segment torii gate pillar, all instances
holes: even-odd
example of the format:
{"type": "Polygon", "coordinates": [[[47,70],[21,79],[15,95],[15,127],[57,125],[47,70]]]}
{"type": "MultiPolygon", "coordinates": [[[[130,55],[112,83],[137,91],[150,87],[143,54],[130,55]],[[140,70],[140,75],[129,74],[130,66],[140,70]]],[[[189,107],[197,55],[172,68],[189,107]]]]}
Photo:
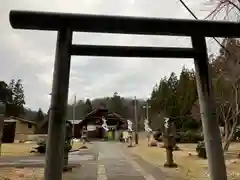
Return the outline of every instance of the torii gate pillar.
{"type": "Polygon", "coordinates": [[[69,83],[70,69],[70,58],[71,56],[70,51],[72,40],[72,30],[67,28],[63,28],[58,31],[57,39],[55,60],[53,78],[53,82],[51,99],[50,112],[48,134],[47,148],[46,155],[45,176],[45,180],[57,180],[62,179],[62,172],[64,152],[65,133],[59,133],[66,131],[66,121],[65,119],[67,106],[68,96],[69,83]]]}

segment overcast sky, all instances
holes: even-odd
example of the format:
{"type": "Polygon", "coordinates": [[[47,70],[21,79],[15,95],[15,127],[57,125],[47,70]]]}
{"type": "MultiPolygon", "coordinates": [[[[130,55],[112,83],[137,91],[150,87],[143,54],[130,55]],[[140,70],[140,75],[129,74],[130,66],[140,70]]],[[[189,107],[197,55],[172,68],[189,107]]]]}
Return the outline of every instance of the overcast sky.
{"type": "MultiPolygon", "coordinates": [[[[24,85],[27,107],[35,110],[41,107],[46,111],[49,106],[50,98],[49,93],[51,92],[53,67],[56,39],[56,32],[27,31],[12,29],[9,23],[9,13],[10,9],[47,11],[79,13],[104,14],[139,16],[164,17],[171,18],[187,18],[192,19],[191,15],[182,7],[178,0],[40,0],[0,0],[0,56],[1,60],[0,73],[1,80],[8,82],[12,79],[22,79],[24,85]]],[[[114,92],[118,92],[122,96],[145,98],[149,97],[154,85],[159,82],[161,77],[170,75],[172,71],[179,73],[184,65],[193,69],[193,61],[190,59],[150,59],[128,58],[84,57],[72,57],[69,98],[69,102],[73,102],[73,94],[76,93],[77,99],[92,98],[106,96],[111,96],[114,92]]],[[[108,44],[125,45],[181,46],[186,47],[190,46],[190,40],[187,38],[154,36],[150,36],[110,35],[96,34],[74,33],[73,43],[108,44]]],[[[209,8],[203,4],[204,0],[187,0],[186,2],[199,18],[203,18],[206,15],[209,8]]],[[[210,51],[215,50],[214,45],[211,45],[210,51]]]]}

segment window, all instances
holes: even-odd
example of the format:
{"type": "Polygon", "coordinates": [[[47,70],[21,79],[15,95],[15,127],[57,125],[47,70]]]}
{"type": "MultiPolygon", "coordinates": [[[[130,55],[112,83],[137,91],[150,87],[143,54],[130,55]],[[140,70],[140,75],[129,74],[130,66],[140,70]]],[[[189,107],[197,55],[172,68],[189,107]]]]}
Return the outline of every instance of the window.
{"type": "Polygon", "coordinates": [[[32,124],[30,123],[28,123],[28,128],[32,128],[32,124]]]}

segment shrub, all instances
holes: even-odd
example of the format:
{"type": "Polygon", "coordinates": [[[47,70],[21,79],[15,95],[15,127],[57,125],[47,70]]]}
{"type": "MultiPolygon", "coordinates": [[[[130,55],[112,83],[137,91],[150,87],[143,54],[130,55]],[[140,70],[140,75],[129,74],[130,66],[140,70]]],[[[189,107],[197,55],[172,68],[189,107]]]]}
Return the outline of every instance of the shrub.
{"type": "Polygon", "coordinates": [[[199,142],[197,145],[196,150],[198,157],[206,159],[207,158],[205,146],[204,142],[202,141],[203,142],[199,142]]]}
{"type": "MultiPolygon", "coordinates": [[[[203,141],[203,135],[202,137],[201,133],[192,131],[188,131],[186,132],[177,132],[176,135],[176,143],[198,143],[199,141],[203,141]]],[[[159,131],[158,131],[153,134],[154,139],[159,142],[162,142],[161,132],[159,131]]]]}
{"type": "Polygon", "coordinates": [[[154,131],[153,137],[156,141],[161,142],[162,140],[161,135],[162,135],[161,131],[156,131],[155,133],[154,131]]]}
{"type": "Polygon", "coordinates": [[[176,144],[173,149],[175,151],[180,151],[181,150],[176,144]]]}
{"type": "Polygon", "coordinates": [[[46,141],[44,140],[40,141],[36,144],[39,145],[34,149],[36,149],[38,153],[44,154],[46,151],[46,141]]]}
{"type": "Polygon", "coordinates": [[[187,132],[178,132],[176,138],[176,142],[181,143],[198,143],[199,141],[203,141],[203,137],[200,133],[196,132],[189,131],[187,132]]]}
{"type": "MultiPolygon", "coordinates": [[[[38,150],[36,151],[41,154],[45,154],[46,152],[46,141],[44,140],[39,141],[37,144],[38,146],[34,149],[38,150]]],[[[72,149],[72,145],[69,143],[65,143],[65,146],[64,147],[66,151],[70,151],[72,149]]]]}
{"type": "Polygon", "coordinates": [[[188,119],[184,121],[183,120],[182,127],[182,131],[194,130],[198,129],[200,125],[199,124],[196,120],[192,119],[188,119]]]}
{"type": "Polygon", "coordinates": [[[151,141],[149,145],[151,147],[156,147],[157,146],[157,142],[155,141],[151,141]]]}
{"type": "MultiPolygon", "coordinates": [[[[176,144],[173,148],[173,151],[180,151],[181,150],[176,144]]],[[[159,147],[163,148],[166,148],[166,146],[164,144],[159,147]]]]}
{"type": "Polygon", "coordinates": [[[235,133],[234,136],[235,141],[236,140],[240,140],[240,129],[238,128],[237,128],[235,133]]]}

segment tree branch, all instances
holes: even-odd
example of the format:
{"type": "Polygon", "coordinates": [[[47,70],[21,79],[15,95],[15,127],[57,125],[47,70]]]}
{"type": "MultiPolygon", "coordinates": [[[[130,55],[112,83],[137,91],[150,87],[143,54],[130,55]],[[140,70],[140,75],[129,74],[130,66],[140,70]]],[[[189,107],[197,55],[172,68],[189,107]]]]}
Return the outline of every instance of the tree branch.
{"type": "MultiPolygon", "coordinates": [[[[229,0],[226,0],[226,2],[227,2],[233,6],[234,7],[240,12],[240,9],[236,4],[229,0]]],[[[238,1],[239,1],[240,0],[238,0],[238,1]]]]}

